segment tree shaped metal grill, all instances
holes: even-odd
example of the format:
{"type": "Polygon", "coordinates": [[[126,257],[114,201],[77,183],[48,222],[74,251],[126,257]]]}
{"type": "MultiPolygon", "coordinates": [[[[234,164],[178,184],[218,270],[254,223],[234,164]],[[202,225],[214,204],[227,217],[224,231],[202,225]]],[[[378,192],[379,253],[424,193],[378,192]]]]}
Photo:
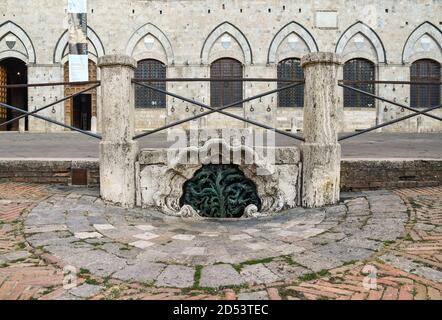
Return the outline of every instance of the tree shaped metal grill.
{"type": "Polygon", "coordinates": [[[261,201],[258,195],[256,185],[249,179],[244,174],[237,165],[205,165],[195,173],[194,177],[185,183],[182,197],[180,201],[181,206],[188,205],[192,206],[202,217],[225,218],[238,218],[243,216],[245,208],[251,205],[256,205],[259,210],[261,209],[261,201]]]}

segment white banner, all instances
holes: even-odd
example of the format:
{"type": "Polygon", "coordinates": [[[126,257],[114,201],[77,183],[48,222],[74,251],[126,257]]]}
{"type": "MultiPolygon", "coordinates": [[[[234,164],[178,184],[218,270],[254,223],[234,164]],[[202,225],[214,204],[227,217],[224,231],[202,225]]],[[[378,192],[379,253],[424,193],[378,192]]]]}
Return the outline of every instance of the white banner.
{"type": "Polygon", "coordinates": [[[88,54],[87,31],[87,0],[68,0],[68,16],[69,25],[68,29],[69,35],[69,82],[84,82],[89,80],[88,71],[88,54]]]}
{"type": "Polygon", "coordinates": [[[88,76],[88,55],[69,55],[69,81],[72,82],[81,82],[88,81],[89,77],[88,76]]]}
{"type": "Polygon", "coordinates": [[[68,0],[68,13],[87,13],[87,0],[68,0]]]}

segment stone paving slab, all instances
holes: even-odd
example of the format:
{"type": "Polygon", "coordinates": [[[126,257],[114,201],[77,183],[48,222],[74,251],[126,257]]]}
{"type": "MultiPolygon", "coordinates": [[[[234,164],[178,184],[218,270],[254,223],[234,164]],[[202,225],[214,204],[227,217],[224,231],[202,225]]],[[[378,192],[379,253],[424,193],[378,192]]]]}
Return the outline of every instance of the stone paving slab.
{"type": "Polygon", "coordinates": [[[203,268],[199,285],[202,287],[213,288],[232,286],[239,286],[245,283],[245,281],[234,268],[230,265],[215,265],[209,266],[203,268]]]}
{"type": "Polygon", "coordinates": [[[87,298],[85,299],[92,297],[96,295],[103,290],[102,286],[87,284],[83,284],[71,290],[70,289],[69,293],[74,296],[81,298],[87,298]]]}
{"type": "Polygon", "coordinates": [[[195,269],[190,267],[174,265],[169,265],[159,276],[157,279],[156,286],[160,287],[164,287],[185,288],[192,287],[194,283],[194,279],[195,269]]]}
{"type": "Polygon", "coordinates": [[[281,278],[276,274],[272,272],[269,268],[262,264],[258,264],[254,265],[250,265],[243,268],[240,273],[241,277],[249,284],[252,285],[267,284],[279,281],[281,278]]]}
{"type": "Polygon", "coordinates": [[[132,281],[144,283],[149,283],[154,282],[161,273],[166,267],[164,264],[141,262],[143,263],[138,263],[134,265],[128,266],[114,274],[113,277],[120,280],[128,281],[132,281]]]}
{"type": "MultiPolygon", "coordinates": [[[[195,221],[166,217],[153,211],[140,209],[124,210],[105,205],[99,201],[90,204],[97,191],[55,187],[57,194],[48,199],[42,191],[49,187],[24,184],[0,183],[0,206],[0,276],[0,299],[67,299],[71,300],[90,299],[249,299],[296,300],[300,299],[379,300],[442,300],[442,227],[442,187],[395,190],[394,194],[399,195],[408,208],[403,213],[393,196],[390,201],[385,197],[393,194],[388,191],[365,192],[347,194],[344,201],[350,202],[319,210],[293,209],[288,213],[264,219],[254,219],[239,221],[195,221]],[[113,224],[120,234],[130,233],[126,240],[113,239],[106,236],[82,240],[74,237],[71,230],[24,234],[27,224],[43,227],[52,224],[42,220],[54,210],[56,218],[69,207],[65,215],[73,214],[72,220],[81,220],[81,216],[105,218],[97,224],[113,224]],[[329,248],[322,254],[339,251],[340,246],[365,249],[374,253],[361,260],[346,262],[339,261],[339,267],[324,270],[325,264],[319,265],[317,271],[301,266],[309,261],[295,261],[295,256],[306,257],[324,247],[329,248]],[[221,290],[199,288],[204,269],[219,264],[219,254],[232,261],[230,266],[245,283],[221,290]],[[117,280],[114,275],[127,267],[148,263],[164,264],[164,268],[153,280],[142,284],[132,280],[117,280]],[[364,198],[368,201],[383,201],[400,212],[381,210],[350,214],[349,204],[355,206],[364,203],[364,198]],[[374,226],[397,226],[404,230],[400,237],[387,242],[376,234],[365,237],[374,226]],[[141,249],[129,246],[128,241],[133,239],[132,235],[150,231],[160,235],[149,248],[141,249]],[[73,267],[78,279],[79,297],[63,289],[64,267],[73,267]],[[277,233],[304,230],[309,228],[325,229],[324,233],[305,239],[293,237],[278,238],[277,233]],[[183,256],[179,251],[189,246],[208,248],[207,256],[183,256]],[[252,282],[260,282],[270,274],[265,270],[270,270],[280,281],[255,286],[248,283],[247,273],[256,275],[252,282]],[[362,224],[352,233],[336,233],[333,229],[355,221],[362,224]],[[364,281],[370,270],[376,272],[377,286],[369,291],[364,287],[364,281]],[[37,211],[26,221],[27,208],[32,208],[33,204],[29,199],[39,202],[37,211]],[[248,233],[253,239],[232,241],[229,236],[248,233]],[[321,222],[309,220],[310,214],[317,217],[323,209],[327,213],[321,222]],[[186,278],[187,286],[185,291],[178,288],[180,277],[186,278]],[[194,235],[194,239],[171,239],[176,235],[194,235]],[[145,230],[138,229],[136,225],[152,225],[145,230]],[[260,244],[253,251],[245,244],[260,244]],[[295,247],[304,249],[292,254],[290,248],[295,247]],[[19,207],[8,205],[11,198],[19,207]],[[95,287],[103,288],[98,294],[85,298],[99,290],[95,287]],[[22,199],[28,204],[22,207],[18,199],[22,199]],[[68,265],[78,257],[79,264],[68,265]],[[122,215],[114,220],[111,216],[117,213],[122,215]],[[10,257],[12,261],[5,261],[4,255],[10,257]],[[367,217],[364,223],[359,217],[367,217]]],[[[64,216],[57,224],[63,226],[67,222],[64,216]]],[[[87,220],[93,228],[97,222],[87,220]]]]}
{"type": "Polygon", "coordinates": [[[194,269],[198,266],[203,266],[200,282],[201,286],[211,287],[234,286],[246,283],[265,284],[310,273],[341,266],[351,261],[365,259],[384,246],[383,241],[395,239],[402,234],[407,216],[406,207],[399,197],[389,192],[348,193],[343,202],[335,206],[319,209],[295,208],[274,216],[260,219],[216,220],[189,220],[168,216],[151,209],[126,209],[105,204],[97,199],[97,190],[73,189],[66,188],[64,192],[39,203],[30,213],[25,222],[25,233],[30,244],[45,250],[62,260],[65,264],[86,269],[94,275],[116,278],[125,281],[152,283],[168,287],[184,288],[193,286],[194,269]],[[374,203],[378,201],[386,203],[396,211],[386,210],[374,203]],[[48,216],[55,217],[58,224],[49,224],[48,216]],[[242,266],[237,272],[232,266],[242,266]],[[279,257],[291,257],[291,261],[279,257]]]}

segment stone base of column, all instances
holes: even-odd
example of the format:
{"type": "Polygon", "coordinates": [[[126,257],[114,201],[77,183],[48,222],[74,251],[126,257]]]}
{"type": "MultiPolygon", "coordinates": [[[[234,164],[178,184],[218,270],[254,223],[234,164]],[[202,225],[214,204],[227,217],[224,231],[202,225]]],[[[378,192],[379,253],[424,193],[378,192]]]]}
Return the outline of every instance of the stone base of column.
{"type": "Polygon", "coordinates": [[[100,144],[100,190],[102,199],[117,205],[128,208],[134,207],[136,202],[135,164],[138,151],[138,142],[116,143],[117,142],[102,141],[100,144]]]}
{"type": "Polygon", "coordinates": [[[306,143],[301,146],[303,157],[302,203],[303,207],[312,208],[335,204],[339,202],[340,198],[340,174],[341,146],[338,144],[327,144],[329,145],[310,143],[306,143]]]}

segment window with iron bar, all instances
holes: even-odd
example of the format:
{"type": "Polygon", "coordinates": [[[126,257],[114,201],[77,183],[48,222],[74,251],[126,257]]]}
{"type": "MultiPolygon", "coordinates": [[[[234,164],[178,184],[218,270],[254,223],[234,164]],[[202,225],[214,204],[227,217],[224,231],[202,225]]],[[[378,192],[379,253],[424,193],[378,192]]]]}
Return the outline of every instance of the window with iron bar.
{"type": "MultiPolygon", "coordinates": [[[[135,88],[135,108],[166,108],[166,95],[162,93],[137,85],[135,88]]],[[[156,60],[150,59],[138,61],[138,65],[135,71],[135,79],[166,79],[166,66],[161,62],[156,60]]],[[[146,82],[146,84],[166,91],[166,82],[146,82]]]]}
{"type": "MultiPolygon", "coordinates": [[[[210,90],[211,100],[211,107],[220,107],[243,99],[243,81],[217,82],[211,82],[210,90]]],[[[222,58],[212,63],[211,68],[211,78],[218,79],[228,79],[243,78],[243,65],[238,61],[231,58],[222,58]]],[[[234,106],[237,107],[242,107],[242,103],[234,106]]]]}
{"type": "MultiPolygon", "coordinates": [[[[415,84],[410,85],[411,106],[417,108],[427,108],[436,106],[440,104],[441,89],[440,85],[422,84],[423,85],[415,84]]],[[[441,82],[441,67],[438,62],[428,59],[423,59],[415,62],[411,65],[411,81],[414,82],[424,81],[429,82],[441,82]]]]}
{"type": "MultiPolygon", "coordinates": [[[[278,79],[284,80],[297,79],[304,79],[304,73],[301,67],[300,63],[300,59],[293,58],[289,58],[278,63],[277,71],[277,75],[278,79]]],[[[304,107],[304,84],[293,88],[281,91],[278,94],[278,107],[304,107]]],[[[289,83],[285,82],[278,82],[278,89],[289,85],[289,83]]]]}
{"type": "MultiPolygon", "coordinates": [[[[345,63],[343,68],[344,74],[344,81],[375,81],[375,65],[371,61],[364,59],[352,59],[345,63]]],[[[344,88],[344,107],[353,108],[371,108],[375,107],[375,98],[344,88]]],[[[359,83],[361,84],[350,84],[353,87],[375,95],[375,84],[359,83]]]]}

